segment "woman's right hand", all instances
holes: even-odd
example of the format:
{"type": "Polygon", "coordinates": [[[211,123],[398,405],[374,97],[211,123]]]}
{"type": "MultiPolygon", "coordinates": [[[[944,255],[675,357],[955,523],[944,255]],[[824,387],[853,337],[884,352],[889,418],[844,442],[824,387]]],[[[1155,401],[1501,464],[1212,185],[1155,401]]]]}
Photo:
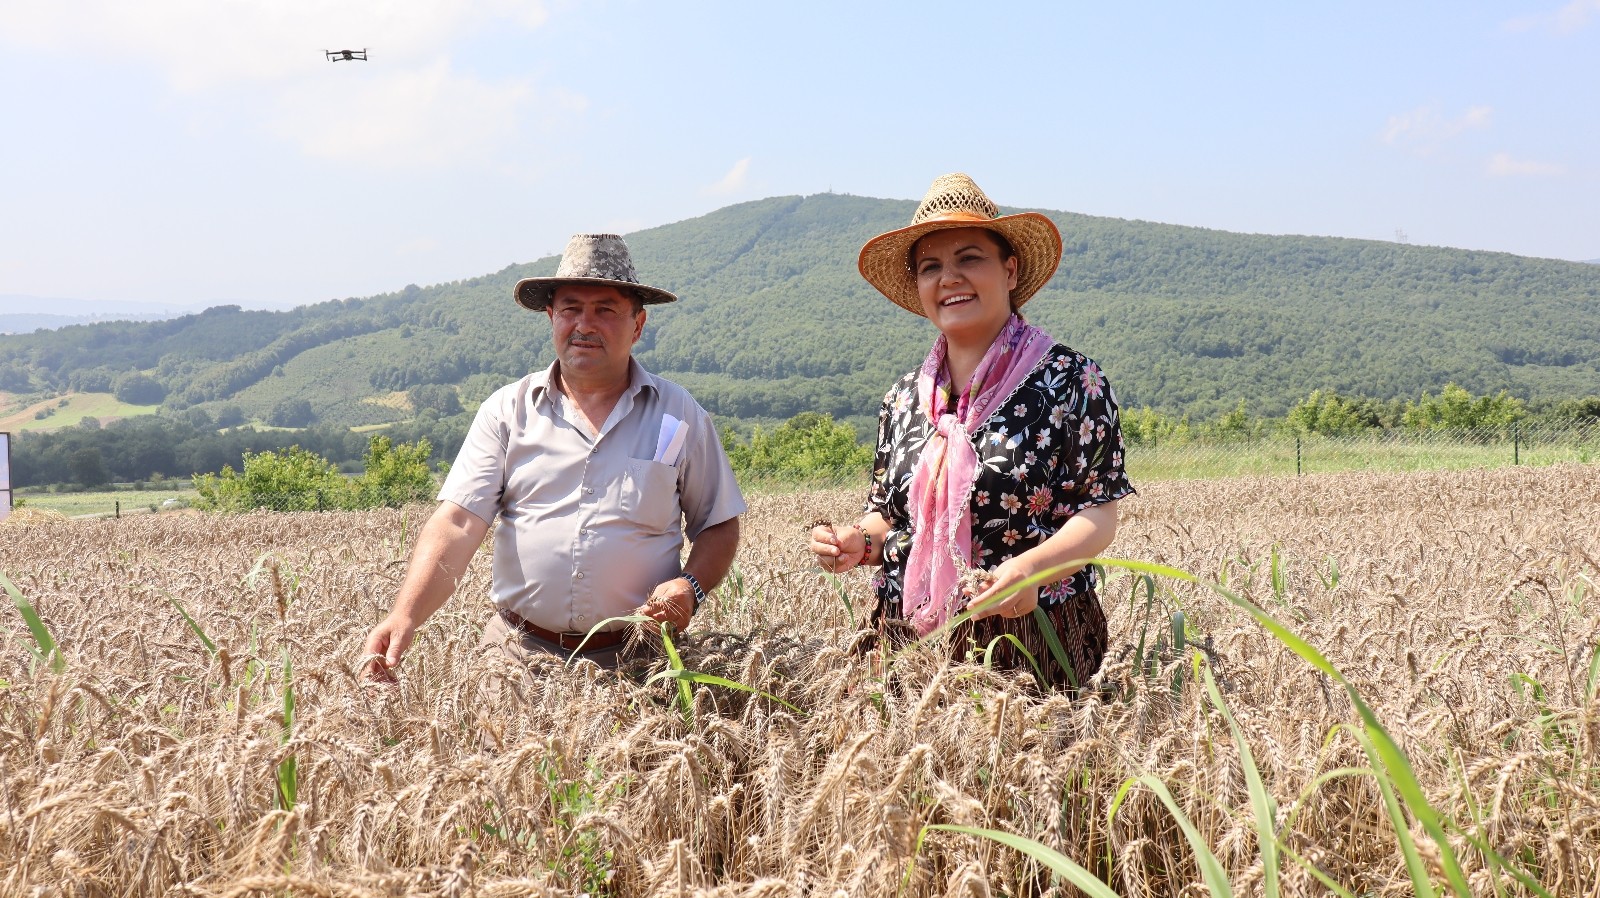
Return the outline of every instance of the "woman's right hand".
{"type": "Polygon", "coordinates": [[[843,573],[861,564],[867,551],[865,538],[860,527],[853,525],[836,529],[827,525],[818,525],[812,529],[808,549],[817,556],[820,568],[836,574],[843,573]]]}

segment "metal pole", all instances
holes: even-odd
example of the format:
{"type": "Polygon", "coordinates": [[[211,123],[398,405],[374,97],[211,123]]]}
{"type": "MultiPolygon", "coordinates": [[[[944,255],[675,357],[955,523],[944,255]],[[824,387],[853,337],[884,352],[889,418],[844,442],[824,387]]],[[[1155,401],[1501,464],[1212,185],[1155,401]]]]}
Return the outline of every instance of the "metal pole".
{"type": "Polygon", "coordinates": [[[1301,437],[1297,433],[1296,438],[1296,471],[1297,477],[1302,476],[1302,464],[1301,437]]]}
{"type": "Polygon", "coordinates": [[[1514,450],[1514,465],[1520,464],[1520,424],[1513,422],[1513,428],[1514,450]]]}

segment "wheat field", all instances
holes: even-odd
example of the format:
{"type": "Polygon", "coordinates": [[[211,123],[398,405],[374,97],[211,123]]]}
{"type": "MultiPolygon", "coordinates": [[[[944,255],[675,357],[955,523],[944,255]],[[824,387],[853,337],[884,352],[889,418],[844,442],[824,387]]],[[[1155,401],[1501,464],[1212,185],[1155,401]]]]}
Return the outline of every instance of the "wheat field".
{"type": "Polygon", "coordinates": [[[1072,859],[1121,896],[1219,894],[1274,894],[1409,895],[1432,888],[1479,894],[1600,895],[1600,726],[1594,650],[1600,637],[1600,468],[1571,466],[1439,473],[1334,475],[1149,484],[1127,501],[1113,556],[1190,571],[1201,583],[1110,567],[1111,655],[1085,695],[1039,694],[1030,675],[947,661],[935,649],[899,655],[880,677],[851,650],[869,593],[865,572],[830,579],[803,555],[803,535],[813,518],[854,519],[861,496],[845,490],[753,497],[735,573],[676,642],[682,667],[756,690],[550,664],[523,671],[473,651],[486,616],[487,554],[481,551],[455,599],[422,630],[397,689],[364,685],[355,674],[365,632],[385,613],[426,508],[364,513],[141,516],[117,521],[53,521],[22,515],[0,526],[0,565],[22,600],[0,614],[0,894],[50,896],[1079,895],[1037,854],[937,824],[1008,832],[1072,859]],[[1360,697],[1405,754],[1422,798],[1394,798],[1401,775],[1380,775],[1365,747],[1374,739],[1352,695],[1360,697]],[[1207,583],[1223,585],[1310,642],[1349,683],[1349,691],[1207,583]],[[42,655],[22,607],[33,609],[59,652],[42,655]],[[1252,806],[1253,772],[1271,800],[1265,831],[1252,806]]]}

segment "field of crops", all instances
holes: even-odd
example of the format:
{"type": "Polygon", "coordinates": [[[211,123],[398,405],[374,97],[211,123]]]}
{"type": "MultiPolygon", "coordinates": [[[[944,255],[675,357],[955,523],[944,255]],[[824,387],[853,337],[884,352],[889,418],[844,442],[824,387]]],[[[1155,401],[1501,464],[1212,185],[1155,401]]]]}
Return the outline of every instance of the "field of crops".
{"type": "Polygon", "coordinates": [[[681,667],[748,687],[600,673],[590,665],[519,670],[473,652],[484,619],[488,558],[481,552],[456,599],[423,630],[397,689],[364,686],[355,675],[365,631],[385,612],[424,510],[30,522],[24,513],[0,526],[0,567],[17,587],[0,620],[0,895],[663,895],[1074,895],[1081,876],[1085,895],[1596,894],[1600,891],[1600,716],[1594,648],[1600,635],[1600,468],[1568,467],[1152,483],[1128,501],[1113,556],[1192,572],[1199,582],[1114,567],[1106,597],[1114,650],[1086,696],[1038,695],[1029,676],[943,662],[933,649],[901,655],[879,677],[849,650],[869,590],[864,572],[833,582],[802,557],[802,534],[814,518],[851,519],[860,497],[843,491],[756,497],[735,574],[676,644],[681,667]],[[937,825],[1009,833],[1013,842],[937,825]]]}

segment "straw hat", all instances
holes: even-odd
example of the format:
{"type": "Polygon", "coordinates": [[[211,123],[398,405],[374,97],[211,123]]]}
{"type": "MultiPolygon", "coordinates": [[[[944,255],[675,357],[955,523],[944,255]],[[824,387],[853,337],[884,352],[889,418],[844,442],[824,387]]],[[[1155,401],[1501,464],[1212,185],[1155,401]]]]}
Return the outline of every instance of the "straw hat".
{"type": "Polygon", "coordinates": [[[637,296],[645,304],[673,303],[678,298],[671,292],[641,284],[630,257],[628,247],[620,236],[613,234],[576,234],[569,240],[554,276],[521,279],[513,290],[516,301],[527,309],[538,311],[547,308],[557,287],[575,284],[610,285],[637,296]]]}
{"type": "Polygon", "coordinates": [[[915,212],[910,226],[878,235],[867,242],[859,254],[858,267],[863,277],[891,301],[918,315],[924,315],[910,258],[911,249],[922,236],[937,230],[967,227],[982,227],[1002,234],[1010,243],[1018,258],[1017,286],[1011,292],[1012,305],[1018,308],[1046,284],[1057,268],[1062,254],[1062,240],[1056,225],[1043,214],[1028,212],[1000,217],[998,208],[969,176],[960,172],[937,177],[915,212]]]}

